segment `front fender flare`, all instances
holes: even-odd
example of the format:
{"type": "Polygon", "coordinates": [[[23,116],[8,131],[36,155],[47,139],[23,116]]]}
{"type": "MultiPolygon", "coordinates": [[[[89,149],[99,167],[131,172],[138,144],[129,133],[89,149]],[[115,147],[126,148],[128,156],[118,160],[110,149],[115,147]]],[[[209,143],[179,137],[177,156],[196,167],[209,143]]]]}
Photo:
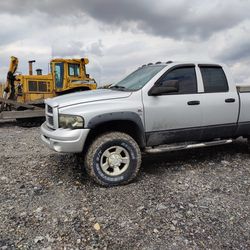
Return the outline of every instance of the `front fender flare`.
{"type": "Polygon", "coordinates": [[[87,123],[87,128],[92,129],[93,129],[97,126],[103,123],[115,121],[129,121],[134,122],[137,126],[139,130],[140,133],[141,143],[144,148],[146,142],[144,126],[141,119],[139,115],[134,112],[130,112],[124,111],[126,112],[114,112],[106,113],[96,116],[89,120],[88,125],[87,123]]]}

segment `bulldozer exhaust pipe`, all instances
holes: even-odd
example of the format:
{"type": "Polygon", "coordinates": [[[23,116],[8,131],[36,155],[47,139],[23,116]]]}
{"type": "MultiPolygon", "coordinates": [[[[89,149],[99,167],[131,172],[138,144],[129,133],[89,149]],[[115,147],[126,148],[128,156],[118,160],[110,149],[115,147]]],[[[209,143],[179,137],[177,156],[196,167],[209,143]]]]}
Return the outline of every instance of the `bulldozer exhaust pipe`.
{"type": "Polygon", "coordinates": [[[33,75],[33,63],[36,61],[34,60],[30,60],[32,61],[28,61],[29,65],[29,75],[33,75]]]}

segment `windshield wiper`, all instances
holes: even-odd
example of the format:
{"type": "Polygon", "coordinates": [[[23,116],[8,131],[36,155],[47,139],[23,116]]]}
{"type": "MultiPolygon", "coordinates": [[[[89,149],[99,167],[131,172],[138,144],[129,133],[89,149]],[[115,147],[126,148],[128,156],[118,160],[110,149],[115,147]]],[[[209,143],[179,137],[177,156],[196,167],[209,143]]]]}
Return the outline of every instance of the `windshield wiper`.
{"type": "Polygon", "coordinates": [[[110,89],[126,89],[124,86],[114,85],[115,86],[111,86],[110,89]]]}

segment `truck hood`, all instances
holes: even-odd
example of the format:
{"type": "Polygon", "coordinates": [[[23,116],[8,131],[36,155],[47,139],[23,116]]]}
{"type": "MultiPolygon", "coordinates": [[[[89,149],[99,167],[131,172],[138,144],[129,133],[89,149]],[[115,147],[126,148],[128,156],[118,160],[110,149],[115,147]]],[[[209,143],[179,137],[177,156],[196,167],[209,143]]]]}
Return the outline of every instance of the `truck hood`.
{"type": "Polygon", "coordinates": [[[46,99],[46,103],[53,107],[64,107],[72,105],[90,102],[94,102],[113,99],[124,98],[131,96],[131,92],[127,92],[114,90],[103,89],[99,89],[97,90],[93,90],[78,92],[67,94],[53,98],[49,99],[46,99]]]}

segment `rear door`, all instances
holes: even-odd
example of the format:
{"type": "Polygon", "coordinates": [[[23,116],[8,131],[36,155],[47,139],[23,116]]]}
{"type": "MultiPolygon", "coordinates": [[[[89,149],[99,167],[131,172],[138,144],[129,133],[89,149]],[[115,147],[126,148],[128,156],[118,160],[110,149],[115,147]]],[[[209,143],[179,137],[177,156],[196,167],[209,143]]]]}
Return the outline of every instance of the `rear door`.
{"type": "Polygon", "coordinates": [[[202,137],[203,140],[208,139],[212,139],[218,137],[229,137],[233,135],[236,128],[236,124],[238,116],[239,101],[236,89],[229,85],[224,71],[222,67],[217,65],[199,65],[200,74],[203,82],[204,92],[200,97],[201,106],[202,110],[202,124],[203,128],[202,137]]]}

